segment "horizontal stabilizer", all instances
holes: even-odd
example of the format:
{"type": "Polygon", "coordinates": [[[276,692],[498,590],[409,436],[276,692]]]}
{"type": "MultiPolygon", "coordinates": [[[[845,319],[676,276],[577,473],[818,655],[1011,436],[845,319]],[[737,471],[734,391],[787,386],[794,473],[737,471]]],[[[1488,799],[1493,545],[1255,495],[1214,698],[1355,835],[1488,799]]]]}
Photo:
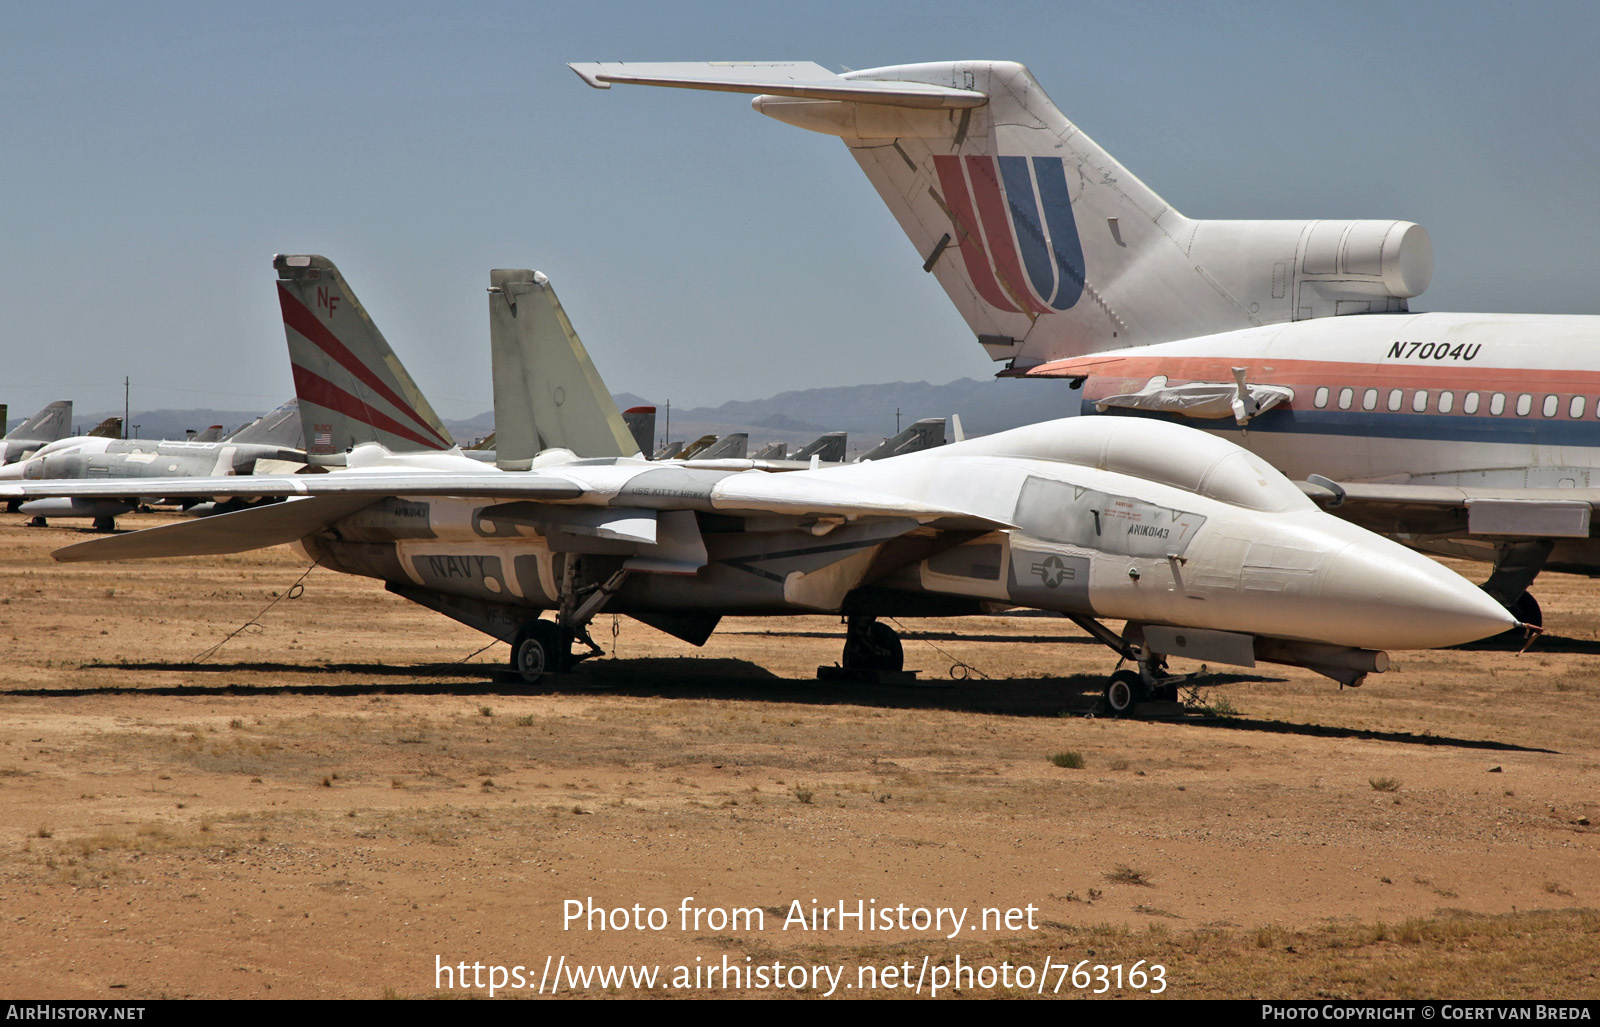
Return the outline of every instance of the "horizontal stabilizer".
{"type": "Polygon", "coordinates": [[[52,555],[60,562],[102,561],[237,553],[294,542],[372,503],[370,496],[326,496],[293,500],[101,538],[56,550],[52,555]]]}
{"type": "Polygon", "coordinates": [[[604,89],[615,83],[662,86],[822,100],[846,101],[928,109],[959,109],[980,107],[989,101],[985,93],[918,82],[845,79],[813,62],[600,62],[568,64],[589,86],[604,89]]]}

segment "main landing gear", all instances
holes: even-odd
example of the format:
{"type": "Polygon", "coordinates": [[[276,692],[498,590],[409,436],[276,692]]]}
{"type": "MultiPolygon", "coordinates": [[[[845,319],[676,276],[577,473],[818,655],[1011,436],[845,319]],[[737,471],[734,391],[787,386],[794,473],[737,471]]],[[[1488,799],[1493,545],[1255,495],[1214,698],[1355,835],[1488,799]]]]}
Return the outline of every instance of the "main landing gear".
{"type": "Polygon", "coordinates": [[[869,615],[851,615],[846,617],[846,634],[841,660],[837,665],[819,666],[817,672],[818,679],[859,684],[902,684],[914,680],[915,672],[905,672],[902,641],[894,629],[869,615]]]}
{"type": "Polygon", "coordinates": [[[842,668],[848,671],[897,673],[903,670],[904,662],[902,642],[897,633],[889,626],[869,616],[849,616],[846,623],[846,634],[841,663],[842,668]]]}
{"type": "Polygon", "coordinates": [[[605,654],[588,634],[588,624],[621,587],[630,572],[618,569],[601,584],[579,584],[580,560],[569,556],[562,574],[560,604],[555,620],[533,619],[524,624],[511,641],[510,667],[528,683],[535,683],[547,674],[567,674],[583,660],[605,654]],[[573,653],[574,642],[581,642],[588,648],[587,652],[573,653]]]}

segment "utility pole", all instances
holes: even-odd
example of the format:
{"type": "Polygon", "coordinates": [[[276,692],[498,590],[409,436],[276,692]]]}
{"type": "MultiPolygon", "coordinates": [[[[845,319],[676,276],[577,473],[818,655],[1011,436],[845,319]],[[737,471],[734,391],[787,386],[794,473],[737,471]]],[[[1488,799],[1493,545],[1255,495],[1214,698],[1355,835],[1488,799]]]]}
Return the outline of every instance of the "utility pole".
{"type": "Polygon", "coordinates": [[[896,413],[896,435],[898,435],[901,429],[901,409],[897,406],[896,413]]]}
{"type": "Polygon", "coordinates": [[[125,376],[125,412],[122,424],[122,436],[124,440],[129,439],[130,421],[129,397],[130,385],[130,380],[128,376],[125,376]]]}
{"type": "Polygon", "coordinates": [[[671,413],[670,399],[665,400],[665,433],[661,444],[665,445],[670,442],[670,411],[671,413]]]}

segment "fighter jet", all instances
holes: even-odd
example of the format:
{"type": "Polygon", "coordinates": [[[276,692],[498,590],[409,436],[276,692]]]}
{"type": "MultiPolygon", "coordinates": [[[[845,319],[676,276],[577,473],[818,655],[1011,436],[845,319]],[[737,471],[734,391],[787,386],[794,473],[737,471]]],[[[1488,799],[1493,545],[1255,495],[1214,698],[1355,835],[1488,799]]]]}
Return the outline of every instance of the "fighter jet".
{"type": "MultiPolygon", "coordinates": [[[[331,419],[317,433],[350,441],[341,467],[321,475],[164,479],[155,487],[178,494],[282,497],[288,501],[96,540],[57,551],[61,561],[107,560],[239,552],[292,541],[324,567],[380,579],[389,590],[512,644],[512,666],[530,682],[596,652],[586,626],[601,611],[627,614],[692,643],[704,644],[722,616],[836,613],[848,618],[843,666],[876,672],[900,667],[901,643],[882,616],[977,614],[998,603],[1064,612],[1139,667],[1108,682],[1107,703],[1119,714],[1177,686],[1165,663],[1173,655],[1246,666],[1265,661],[1308,667],[1348,685],[1388,666],[1385,650],[1451,645],[1504,630],[1515,621],[1482,592],[1427,558],[1322,512],[1280,473],[1231,443],[1177,425],[1122,419],[1066,419],[875,462],[783,474],[662,466],[629,454],[632,438],[601,413],[603,389],[577,390],[539,377],[574,336],[548,330],[566,320],[546,277],[527,271],[491,273],[491,325],[515,328],[524,375],[508,373],[505,347],[495,346],[497,417],[503,466],[516,466],[539,435],[583,441],[526,457],[527,470],[505,471],[441,453],[415,414],[419,399],[386,347],[329,261],[279,257],[280,275],[315,271],[325,304],[295,311],[289,342],[313,337],[367,388],[360,401],[325,390],[331,419]],[[555,388],[566,390],[549,432],[543,417],[555,388]],[[1101,619],[1127,621],[1119,635],[1101,619]]],[[[0,496],[100,497],[104,482],[0,482],[0,496]]]]}
{"type": "Polygon", "coordinates": [[[1539,621],[1538,605],[1526,590],[1542,568],[1600,574],[1600,540],[1592,526],[1600,487],[1600,379],[1593,367],[1600,317],[1407,311],[1432,278],[1433,248],[1424,227],[1405,220],[1207,220],[1187,218],[1068,121],[1024,66],[999,60],[892,65],[837,75],[809,62],[571,65],[592,86],[631,83],[754,93],[753,108],[778,121],[842,139],[991,359],[1007,364],[1002,376],[1059,378],[1082,393],[1081,412],[1161,418],[1224,435],[1264,457],[1334,512],[1427,551],[1495,562],[1486,588],[1528,622],[1539,621]]]}
{"type": "Polygon", "coordinates": [[[27,459],[0,467],[0,480],[36,479],[123,479],[117,495],[93,499],[46,499],[20,504],[20,512],[31,516],[33,525],[44,526],[50,517],[90,517],[96,530],[115,530],[115,518],[148,503],[165,501],[166,494],[146,487],[143,480],[176,476],[247,475],[259,469],[280,472],[304,466],[306,454],[298,447],[300,432],[295,401],[291,400],[234,433],[227,440],[211,442],[193,441],[132,440],[93,435],[64,438],[45,445],[27,459]]]}

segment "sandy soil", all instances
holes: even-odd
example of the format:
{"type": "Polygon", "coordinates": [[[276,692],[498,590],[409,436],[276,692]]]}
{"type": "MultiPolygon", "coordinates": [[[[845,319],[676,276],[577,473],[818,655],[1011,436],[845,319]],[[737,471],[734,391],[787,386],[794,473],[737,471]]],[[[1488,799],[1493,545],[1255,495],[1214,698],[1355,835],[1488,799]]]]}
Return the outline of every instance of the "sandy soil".
{"type": "MultiPolygon", "coordinates": [[[[435,994],[437,964],[521,965],[535,982],[547,960],[603,964],[840,963],[854,982],[859,964],[919,963],[945,931],[783,928],[791,904],[966,909],[962,933],[936,951],[982,958],[1004,939],[1060,940],[1060,960],[1086,959],[1080,927],[1125,928],[1145,959],[1173,960],[1165,939],[1206,927],[1296,930],[1468,912],[1592,909],[1600,892],[1600,684],[1590,672],[1600,626],[1593,584],[1553,574],[1539,581],[1549,634],[1536,651],[1395,654],[1395,669],[1354,690],[1299,672],[1263,669],[1203,693],[1239,715],[1152,723],[1085,717],[1115,659],[1063,619],[1025,616],[908,623],[907,660],[924,684],[877,688],[818,683],[814,668],[837,661],[843,633],[836,619],[732,620],[700,651],[624,618],[599,617],[595,634],[618,656],[532,689],[503,674],[504,646],[385,593],[377,583],[317,569],[287,598],[305,566],[286,549],[235,557],[112,565],[53,565],[48,550],[83,537],[70,528],[29,529],[0,524],[0,897],[0,993],[8,997],[368,997],[435,994]],[[663,910],[665,930],[562,929],[566,901],[663,910]],[[680,923],[681,906],[765,910],[761,931],[680,923]],[[1034,919],[980,929],[983,908],[1034,919]],[[202,662],[195,658],[259,615],[259,621],[202,662]],[[1070,751],[1083,758],[1077,770],[1050,760],[1070,751]]],[[[1197,986],[1175,966],[1168,995],[1197,986]]]]}

